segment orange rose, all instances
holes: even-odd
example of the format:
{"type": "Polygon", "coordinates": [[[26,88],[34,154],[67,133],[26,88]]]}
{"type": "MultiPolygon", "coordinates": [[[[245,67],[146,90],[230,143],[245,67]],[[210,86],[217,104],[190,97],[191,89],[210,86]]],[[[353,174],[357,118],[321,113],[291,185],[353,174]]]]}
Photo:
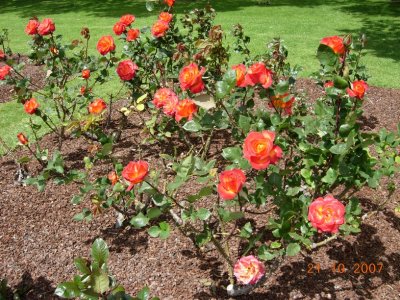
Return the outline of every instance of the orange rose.
{"type": "Polygon", "coordinates": [[[334,85],[333,81],[328,81],[324,83],[324,88],[329,88],[334,87],[334,85]]]}
{"type": "Polygon", "coordinates": [[[250,132],[244,141],[243,150],[244,158],[246,158],[254,169],[258,170],[262,170],[267,168],[271,164],[275,164],[282,156],[282,152],[281,148],[273,143],[275,138],[275,133],[271,131],[265,130],[261,132],[250,132]]]}
{"type": "Polygon", "coordinates": [[[21,144],[24,145],[28,144],[29,141],[28,140],[26,136],[22,133],[18,133],[17,136],[18,139],[21,144]]]}
{"type": "Polygon", "coordinates": [[[276,95],[271,97],[271,103],[268,105],[272,108],[273,107],[283,109],[287,115],[292,115],[292,107],[295,100],[295,97],[292,96],[289,100],[285,102],[285,98],[289,98],[289,93],[286,93],[282,95],[276,95]]]}
{"type": "Polygon", "coordinates": [[[28,23],[25,28],[25,33],[29,35],[33,35],[38,33],[37,28],[38,30],[39,24],[38,20],[34,19],[32,19],[28,21],[28,23]]]}
{"type": "Polygon", "coordinates": [[[192,120],[193,116],[193,114],[197,112],[197,107],[193,100],[189,99],[184,99],[180,101],[179,101],[175,111],[175,119],[178,123],[182,118],[187,118],[188,121],[192,120]]]}
{"type": "Polygon", "coordinates": [[[345,208],[343,204],[332,196],[333,195],[327,194],[324,198],[320,197],[314,200],[309,206],[308,219],[311,223],[312,226],[318,230],[318,232],[324,232],[337,233],[341,225],[345,223],[345,208]]]}
{"type": "Polygon", "coordinates": [[[331,37],[326,37],[321,40],[320,43],[329,47],[337,54],[342,55],[345,53],[345,47],[343,43],[343,38],[342,38],[338,36],[329,36],[331,37]]]}
{"type": "Polygon", "coordinates": [[[111,185],[115,185],[118,181],[118,178],[119,180],[117,173],[115,171],[111,171],[109,172],[107,177],[111,184],[111,185]]]}
{"type": "Polygon", "coordinates": [[[239,169],[234,169],[230,170],[224,171],[219,175],[219,183],[217,189],[219,196],[224,200],[231,200],[235,198],[241,189],[246,180],[246,177],[243,171],[239,169]]]}
{"type": "Polygon", "coordinates": [[[164,0],[164,4],[165,3],[170,7],[172,7],[174,4],[175,0],[164,0]]]}
{"type": "Polygon", "coordinates": [[[120,22],[124,23],[127,26],[131,25],[135,20],[135,16],[134,16],[130,14],[126,14],[128,15],[124,15],[120,18],[120,22]]]}
{"type": "Polygon", "coordinates": [[[6,65],[4,65],[4,66],[0,68],[0,80],[5,80],[6,76],[8,76],[10,73],[12,68],[10,66],[6,65]]]}
{"type": "Polygon", "coordinates": [[[39,106],[39,104],[35,98],[31,98],[31,99],[25,102],[24,105],[24,110],[29,114],[34,114],[39,106]]]}
{"type": "Polygon", "coordinates": [[[363,98],[365,93],[368,89],[369,88],[368,84],[364,81],[362,80],[358,80],[360,81],[355,81],[351,83],[351,88],[347,88],[347,94],[351,97],[361,99],[363,98]]]}
{"type": "Polygon", "coordinates": [[[130,183],[129,188],[128,186],[127,191],[131,190],[135,184],[142,182],[147,175],[149,170],[149,166],[147,162],[143,161],[139,161],[135,162],[132,161],[128,163],[128,165],[123,169],[122,174],[122,176],[130,183]]]}
{"type": "Polygon", "coordinates": [[[128,30],[127,34],[126,41],[130,42],[135,40],[139,37],[140,33],[140,30],[138,29],[132,29],[128,30]]]}
{"type": "Polygon", "coordinates": [[[249,284],[253,285],[257,283],[265,274],[265,266],[257,258],[252,255],[240,258],[234,265],[234,274],[239,283],[245,284],[249,284]]]}
{"type": "Polygon", "coordinates": [[[86,79],[90,78],[90,70],[88,69],[84,69],[82,72],[82,78],[86,79]]]}
{"type": "Polygon", "coordinates": [[[236,71],[236,86],[239,87],[246,87],[247,85],[247,83],[245,79],[246,75],[246,66],[243,64],[240,64],[232,66],[232,69],[236,71]]]}
{"type": "Polygon", "coordinates": [[[97,44],[97,49],[101,55],[105,55],[110,52],[115,50],[116,47],[113,40],[112,36],[104,36],[100,38],[97,44]]]}
{"type": "Polygon", "coordinates": [[[163,108],[163,112],[169,116],[173,116],[175,112],[177,104],[178,104],[178,98],[176,94],[171,90],[167,88],[162,88],[158,90],[157,90],[155,94],[154,93],[153,104],[158,108],[163,108]]]}
{"type": "Polygon", "coordinates": [[[130,60],[124,60],[119,63],[117,69],[117,73],[119,76],[121,80],[123,80],[128,81],[133,79],[136,73],[136,70],[138,70],[138,66],[130,60]]]}
{"type": "Polygon", "coordinates": [[[126,25],[122,22],[118,22],[113,26],[113,30],[115,34],[119,36],[120,35],[125,32],[126,28],[126,25]]]}
{"type": "Polygon", "coordinates": [[[91,114],[99,114],[104,110],[105,110],[107,106],[103,99],[96,99],[91,103],[89,104],[88,109],[91,114]]]}
{"type": "Polygon", "coordinates": [[[257,62],[250,66],[247,72],[246,76],[246,80],[247,84],[253,86],[257,84],[261,84],[264,88],[269,88],[272,84],[272,71],[266,68],[265,64],[261,62],[257,62]]]}
{"type": "Polygon", "coordinates": [[[168,23],[164,21],[159,20],[154,23],[151,30],[153,36],[157,38],[162,37],[164,36],[166,32],[169,28],[169,24],[168,23]]]}
{"type": "Polygon", "coordinates": [[[190,63],[189,65],[184,67],[181,71],[179,75],[180,86],[183,91],[187,90],[189,89],[193,94],[201,92],[204,88],[205,87],[203,82],[202,77],[205,72],[205,68],[203,67],[199,70],[198,64],[194,63],[190,63]]]}
{"type": "Polygon", "coordinates": [[[159,20],[169,23],[173,18],[173,15],[167,12],[161,12],[159,16],[159,20]]]}
{"type": "Polygon", "coordinates": [[[55,25],[51,18],[46,18],[41,22],[37,28],[37,32],[38,34],[43,36],[48,35],[55,31],[55,25]]]}

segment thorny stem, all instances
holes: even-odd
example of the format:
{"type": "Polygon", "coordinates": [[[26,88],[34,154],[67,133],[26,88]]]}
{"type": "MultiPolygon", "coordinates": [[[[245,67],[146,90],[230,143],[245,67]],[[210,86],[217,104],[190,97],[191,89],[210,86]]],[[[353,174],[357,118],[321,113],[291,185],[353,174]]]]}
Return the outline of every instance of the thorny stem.
{"type": "Polygon", "coordinates": [[[155,186],[151,183],[147,181],[143,181],[145,182],[151,187],[155,190],[160,194],[165,196],[171,199],[179,208],[184,209],[186,208],[180,204],[177,199],[172,196],[169,195],[165,193],[163,193],[155,186]]]}
{"type": "Polygon", "coordinates": [[[313,243],[311,246],[312,249],[314,249],[321,246],[325,245],[331,241],[337,239],[339,235],[340,234],[335,234],[330,237],[318,243],[313,243]]]}

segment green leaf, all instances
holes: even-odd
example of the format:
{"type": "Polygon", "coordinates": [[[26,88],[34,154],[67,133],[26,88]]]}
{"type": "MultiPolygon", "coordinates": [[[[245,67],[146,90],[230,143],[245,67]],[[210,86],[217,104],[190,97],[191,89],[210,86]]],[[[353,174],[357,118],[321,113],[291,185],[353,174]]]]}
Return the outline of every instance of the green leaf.
{"type": "Polygon", "coordinates": [[[276,249],[281,247],[283,245],[279,242],[276,241],[272,242],[270,246],[272,249],[276,249]]]}
{"type": "Polygon", "coordinates": [[[242,228],[240,233],[240,237],[246,238],[250,238],[253,231],[253,229],[250,222],[247,222],[242,228]]]}
{"type": "Polygon", "coordinates": [[[194,120],[191,120],[183,125],[183,127],[186,131],[191,132],[197,132],[201,130],[202,128],[202,127],[199,123],[194,120]]]}
{"type": "Polygon", "coordinates": [[[107,275],[108,274],[101,273],[98,275],[96,275],[92,277],[93,279],[93,289],[96,293],[100,293],[101,294],[109,290],[109,279],[107,275]]]}
{"type": "Polygon", "coordinates": [[[238,162],[242,157],[242,150],[238,147],[227,147],[229,148],[224,148],[222,152],[222,156],[226,159],[233,162],[238,162]]]}
{"type": "Polygon", "coordinates": [[[155,238],[159,236],[161,231],[161,229],[157,226],[153,226],[148,229],[148,233],[151,237],[155,238]]]}
{"type": "Polygon", "coordinates": [[[331,153],[341,155],[345,153],[346,153],[347,147],[347,145],[343,143],[339,143],[341,144],[337,144],[331,147],[329,150],[331,153]]]}
{"type": "Polygon", "coordinates": [[[199,208],[201,209],[197,210],[196,214],[199,219],[203,221],[207,220],[211,215],[211,213],[208,209],[204,208],[199,208]]]}
{"type": "Polygon", "coordinates": [[[298,254],[300,252],[301,248],[299,244],[297,243],[292,243],[288,244],[288,245],[286,249],[286,255],[289,256],[294,256],[298,254]]]}
{"type": "Polygon", "coordinates": [[[222,208],[220,208],[219,207],[218,212],[224,222],[228,222],[239,219],[244,217],[244,213],[242,212],[231,212],[226,210],[222,208]]]}
{"type": "Polygon", "coordinates": [[[329,168],[325,176],[321,179],[322,181],[323,182],[331,185],[335,182],[338,175],[336,170],[329,168]]]}
{"type": "Polygon", "coordinates": [[[150,295],[150,291],[148,287],[147,286],[143,288],[137,295],[138,300],[148,300],[148,299],[150,295]]]}
{"type": "Polygon", "coordinates": [[[226,82],[222,81],[218,81],[216,84],[216,96],[218,99],[222,99],[223,98],[228,94],[230,89],[226,82]]]}
{"type": "Polygon", "coordinates": [[[121,192],[125,191],[126,188],[125,187],[122,183],[118,182],[114,185],[113,190],[113,192],[121,192]]]}
{"type": "Polygon", "coordinates": [[[92,245],[91,254],[93,262],[97,264],[97,266],[101,268],[103,264],[106,264],[109,256],[109,252],[108,247],[106,243],[103,239],[99,238],[98,237],[92,245]]]}
{"type": "Polygon", "coordinates": [[[79,297],[81,293],[78,287],[75,283],[76,282],[64,282],[60,284],[56,287],[55,294],[56,295],[63,298],[71,299],[79,297]]]}
{"type": "Polygon", "coordinates": [[[153,219],[158,218],[162,213],[160,209],[156,207],[154,207],[150,208],[147,212],[147,216],[150,220],[153,219]]]}
{"type": "Polygon", "coordinates": [[[275,91],[276,94],[282,95],[288,92],[289,88],[289,81],[286,80],[284,81],[281,80],[276,86],[275,91]]]}
{"type": "Polygon", "coordinates": [[[89,266],[89,262],[87,260],[80,257],[79,257],[74,260],[74,263],[76,267],[82,274],[87,275],[91,273],[89,266]]]}
{"type": "Polygon", "coordinates": [[[335,76],[333,81],[334,85],[334,87],[335,87],[339,89],[346,89],[348,86],[348,81],[343,78],[339,76],[335,76]]]}
{"type": "Polygon", "coordinates": [[[140,213],[131,219],[130,224],[134,226],[136,228],[141,228],[147,225],[148,224],[150,219],[147,217],[141,212],[140,213]]]}
{"type": "Polygon", "coordinates": [[[338,62],[338,57],[330,47],[322,44],[320,44],[317,51],[317,57],[321,65],[331,67],[335,66],[338,62]]]}
{"type": "Polygon", "coordinates": [[[257,255],[260,259],[266,261],[271,260],[276,257],[275,256],[273,253],[269,252],[267,246],[265,245],[263,245],[258,248],[257,255]]]}
{"type": "Polygon", "coordinates": [[[191,202],[192,203],[202,198],[203,197],[207,196],[213,193],[213,187],[211,186],[206,186],[201,189],[198,194],[188,196],[187,201],[191,202]]]}
{"type": "Polygon", "coordinates": [[[245,117],[247,116],[240,115],[239,118],[238,124],[239,126],[244,132],[246,135],[249,131],[251,126],[252,120],[250,117],[245,117]]]}
{"type": "Polygon", "coordinates": [[[107,143],[103,145],[101,151],[101,155],[104,156],[109,156],[107,155],[111,154],[113,148],[113,144],[111,143],[107,143]]]}
{"type": "Polygon", "coordinates": [[[236,70],[229,69],[224,75],[223,78],[224,83],[227,85],[228,89],[228,91],[233,88],[235,87],[236,83],[236,70]]]}
{"type": "Polygon", "coordinates": [[[170,233],[170,225],[166,222],[161,222],[160,224],[159,222],[160,231],[160,235],[159,235],[161,239],[167,239],[169,237],[170,233]]]}
{"type": "Polygon", "coordinates": [[[146,1],[146,9],[150,12],[154,10],[154,5],[153,1],[146,1]]]}
{"type": "Polygon", "coordinates": [[[204,95],[200,95],[193,98],[193,101],[200,107],[204,108],[205,110],[209,110],[216,107],[216,105],[215,101],[213,97],[207,94],[202,94],[204,95]]]}

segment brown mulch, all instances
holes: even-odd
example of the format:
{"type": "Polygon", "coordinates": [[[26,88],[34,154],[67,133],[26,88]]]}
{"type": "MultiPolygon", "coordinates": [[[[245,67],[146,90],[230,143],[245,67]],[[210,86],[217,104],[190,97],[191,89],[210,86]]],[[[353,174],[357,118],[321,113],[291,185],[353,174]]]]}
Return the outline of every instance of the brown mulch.
{"type": "MultiPolygon", "coordinates": [[[[71,197],[79,191],[77,185],[59,186],[50,183],[44,192],[40,193],[32,186],[22,187],[14,185],[15,166],[11,156],[0,158],[0,273],[7,278],[12,288],[26,291],[22,299],[58,299],[52,295],[58,282],[71,279],[76,272],[72,260],[78,256],[88,256],[91,244],[97,236],[104,238],[110,247],[110,271],[130,293],[135,293],[145,285],[149,286],[152,294],[164,299],[227,299],[223,288],[212,283],[221,281],[226,285],[227,276],[222,261],[214,250],[201,255],[188,239],[175,229],[166,241],[150,238],[145,231],[114,228],[115,214],[111,210],[95,217],[92,222],[73,222],[72,217],[86,205],[74,206],[70,203],[71,197]]],[[[344,237],[312,252],[289,258],[269,277],[264,286],[257,289],[251,295],[237,299],[400,299],[400,218],[394,214],[394,208],[400,204],[400,197],[395,192],[381,211],[364,220],[361,234],[354,236],[344,237]],[[356,274],[355,264],[364,262],[384,265],[380,273],[356,274]],[[346,268],[346,273],[333,272],[332,265],[342,263],[346,268]],[[310,265],[320,265],[320,271],[313,274],[306,273],[310,265]]],[[[385,127],[393,130],[400,119],[400,90],[371,87],[365,104],[366,116],[363,124],[373,131],[385,127]]],[[[131,119],[130,126],[123,132],[122,141],[114,151],[124,164],[138,158],[137,142],[141,139],[137,119],[131,119]]],[[[82,167],[81,159],[88,154],[88,146],[84,139],[68,140],[63,148],[63,152],[67,166],[78,168],[82,167]]],[[[376,190],[364,189],[357,193],[365,212],[374,208],[389,196],[383,186],[376,190]]],[[[158,145],[151,145],[142,150],[142,156],[150,162],[151,168],[159,168],[158,154],[167,151],[158,145]]],[[[312,95],[320,94],[322,90],[315,88],[310,80],[300,80],[297,86],[312,95]]],[[[223,136],[218,136],[211,151],[216,154],[229,141],[223,136]]],[[[49,134],[42,141],[43,147],[54,147],[55,142],[49,134]]],[[[94,171],[100,175],[109,171],[105,165],[98,165],[94,171]]],[[[267,217],[255,219],[257,228],[265,224],[267,217]]],[[[13,153],[18,157],[25,153],[23,149],[13,153]]],[[[395,184],[400,189],[400,178],[396,175],[395,184]]],[[[31,172],[35,172],[35,164],[31,162],[31,172]]],[[[234,256],[238,255],[237,248],[232,248],[234,256]]]]}
{"type": "MultiPolygon", "coordinates": [[[[26,56],[13,55],[13,59],[18,63],[24,63],[25,65],[21,73],[32,81],[37,87],[33,87],[33,90],[36,90],[38,86],[43,88],[46,75],[42,65],[36,65],[26,56]]],[[[15,95],[13,91],[13,87],[11,85],[3,84],[0,87],[0,103],[4,103],[12,100],[15,95]]],[[[4,62],[0,61],[0,67],[4,66],[4,62]]]]}

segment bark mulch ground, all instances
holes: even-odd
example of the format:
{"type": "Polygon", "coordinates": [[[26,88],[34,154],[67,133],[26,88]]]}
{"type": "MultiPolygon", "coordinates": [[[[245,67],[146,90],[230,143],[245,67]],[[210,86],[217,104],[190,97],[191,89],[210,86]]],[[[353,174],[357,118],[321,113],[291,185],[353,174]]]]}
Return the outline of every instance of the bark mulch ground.
{"type": "MultiPolygon", "coordinates": [[[[147,284],[153,294],[163,299],[227,299],[223,288],[213,282],[226,282],[227,275],[217,253],[213,250],[203,254],[198,253],[190,240],[175,230],[166,241],[150,238],[146,232],[127,228],[114,229],[115,212],[109,211],[97,216],[89,223],[76,222],[71,219],[86,203],[75,207],[69,202],[78,189],[77,185],[59,186],[50,183],[44,193],[39,193],[33,186],[21,187],[14,184],[15,167],[12,157],[9,155],[0,159],[0,274],[7,278],[11,287],[24,292],[23,299],[57,299],[53,295],[56,285],[62,281],[69,280],[76,272],[72,262],[75,257],[89,255],[91,245],[96,237],[104,237],[110,248],[110,271],[124,287],[133,294],[147,284]]],[[[239,299],[400,299],[400,218],[393,210],[400,202],[400,197],[395,192],[380,211],[365,218],[360,235],[341,238],[312,252],[304,252],[300,255],[286,259],[283,264],[273,271],[263,287],[258,288],[252,294],[239,299]],[[364,263],[383,266],[380,272],[356,274],[356,264],[364,263]],[[332,271],[334,265],[342,264],[347,268],[344,273],[332,271]],[[311,264],[320,266],[320,271],[307,274],[311,264]]],[[[378,88],[372,87],[365,102],[366,118],[362,121],[367,129],[374,130],[384,127],[394,130],[400,118],[400,90],[378,88]]],[[[139,126],[132,125],[123,132],[122,141],[114,151],[125,163],[136,158],[137,149],[136,142],[141,139],[139,126]]],[[[80,168],[82,158],[88,154],[88,145],[83,139],[68,140],[63,148],[67,166],[80,168]]],[[[364,189],[356,194],[361,200],[364,211],[375,209],[389,196],[383,185],[376,190],[364,189]]],[[[153,168],[158,168],[157,154],[165,150],[156,145],[144,148],[143,156],[153,168]]],[[[321,90],[315,88],[310,80],[300,80],[298,87],[311,95],[321,94],[321,90]]],[[[225,136],[216,138],[212,150],[216,154],[226,141],[225,136]]],[[[42,146],[52,148],[57,142],[49,135],[42,140],[42,146]]],[[[95,171],[100,175],[109,171],[105,165],[99,165],[95,171]]],[[[255,218],[256,227],[262,226],[267,220],[255,218]]],[[[24,150],[17,150],[13,154],[17,156],[24,154],[24,150]]],[[[400,176],[393,179],[400,189],[400,176]]],[[[232,249],[235,257],[239,254],[237,247],[232,249]]],[[[30,171],[34,173],[36,168],[32,162],[30,171]]]]}

